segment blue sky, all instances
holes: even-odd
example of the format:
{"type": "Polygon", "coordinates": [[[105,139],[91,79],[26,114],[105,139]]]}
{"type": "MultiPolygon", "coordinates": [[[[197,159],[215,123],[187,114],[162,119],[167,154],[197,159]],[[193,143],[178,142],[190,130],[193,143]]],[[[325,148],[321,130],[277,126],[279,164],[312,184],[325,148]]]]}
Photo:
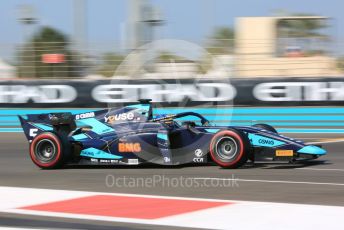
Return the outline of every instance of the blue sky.
{"type": "MultiPolygon", "coordinates": [[[[316,0],[244,0],[237,1],[223,0],[150,0],[153,4],[158,6],[161,10],[166,20],[166,24],[160,28],[158,33],[160,38],[168,38],[185,39],[193,41],[200,41],[211,33],[214,27],[219,26],[234,26],[234,17],[247,16],[261,16],[272,15],[277,10],[283,9],[288,12],[302,12],[327,16],[334,18],[333,23],[334,27],[332,31],[333,35],[344,42],[344,13],[343,15],[344,4],[344,0],[328,0],[324,1],[316,0]]],[[[48,25],[56,28],[69,35],[72,35],[74,30],[73,13],[73,0],[0,0],[0,48],[5,44],[20,43],[23,39],[23,27],[17,22],[18,10],[18,6],[25,4],[32,5],[36,10],[41,25],[48,25]]],[[[128,1],[122,0],[86,0],[88,5],[87,14],[87,19],[88,41],[93,43],[110,42],[116,42],[120,40],[121,32],[121,26],[126,21],[128,1]]]]}

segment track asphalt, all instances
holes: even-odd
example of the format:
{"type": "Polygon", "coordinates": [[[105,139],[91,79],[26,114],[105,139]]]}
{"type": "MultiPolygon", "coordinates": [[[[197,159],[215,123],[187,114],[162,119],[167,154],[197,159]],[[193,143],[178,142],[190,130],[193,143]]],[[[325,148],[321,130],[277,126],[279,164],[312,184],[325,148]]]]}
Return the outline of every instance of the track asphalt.
{"type": "MultiPolygon", "coordinates": [[[[308,164],[270,164],[258,163],[253,166],[247,166],[241,169],[229,170],[222,169],[215,165],[172,167],[147,166],[143,167],[70,167],[58,170],[41,170],[32,163],[28,154],[28,144],[23,133],[0,133],[0,186],[55,189],[117,193],[158,195],[235,200],[272,202],[340,206],[344,206],[344,138],[339,134],[287,134],[290,136],[299,138],[309,142],[320,142],[328,151],[328,155],[308,164]]],[[[99,221],[91,221],[45,217],[0,213],[0,226],[20,227],[20,226],[44,228],[53,226],[57,228],[68,229],[74,228],[83,229],[158,229],[160,226],[153,226],[124,223],[110,223],[99,221]]]]}

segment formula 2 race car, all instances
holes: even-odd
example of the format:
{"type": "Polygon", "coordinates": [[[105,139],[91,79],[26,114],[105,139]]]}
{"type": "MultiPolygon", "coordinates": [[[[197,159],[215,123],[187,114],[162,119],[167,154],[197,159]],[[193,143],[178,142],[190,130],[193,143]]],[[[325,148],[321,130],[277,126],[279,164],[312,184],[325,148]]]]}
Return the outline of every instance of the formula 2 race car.
{"type": "Polygon", "coordinates": [[[150,100],[140,100],[139,104],[131,105],[120,108],[107,109],[79,114],[63,113],[35,114],[19,117],[23,129],[30,144],[30,157],[35,164],[43,169],[58,168],[66,164],[127,165],[137,165],[145,163],[151,163],[163,165],[177,165],[189,163],[202,164],[209,162],[214,162],[218,165],[225,168],[238,168],[249,160],[253,162],[263,160],[294,162],[292,161],[314,159],[326,154],[325,150],[318,146],[312,145],[307,145],[301,141],[278,134],[274,128],[265,124],[258,124],[251,126],[214,126],[203,116],[194,112],[185,112],[169,115],[154,115],[150,100]]]}

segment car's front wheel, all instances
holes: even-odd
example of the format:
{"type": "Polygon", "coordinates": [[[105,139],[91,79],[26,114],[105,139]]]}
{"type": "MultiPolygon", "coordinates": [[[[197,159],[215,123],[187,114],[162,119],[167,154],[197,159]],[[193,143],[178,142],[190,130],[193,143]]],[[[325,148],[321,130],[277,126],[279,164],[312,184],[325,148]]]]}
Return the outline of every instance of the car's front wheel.
{"type": "Polygon", "coordinates": [[[64,151],[62,140],[55,134],[50,132],[46,132],[38,135],[34,138],[30,146],[30,156],[33,162],[39,167],[43,169],[48,169],[57,168],[62,166],[65,160],[65,156],[64,151]]]}
{"type": "Polygon", "coordinates": [[[249,142],[246,136],[241,132],[237,130],[232,129],[230,130],[224,130],[219,132],[215,134],[210,143],[210,155],[213,161],[223,168],[237,168],[241,166],[247,162],[249,155],[250,148],[249,142]]]}

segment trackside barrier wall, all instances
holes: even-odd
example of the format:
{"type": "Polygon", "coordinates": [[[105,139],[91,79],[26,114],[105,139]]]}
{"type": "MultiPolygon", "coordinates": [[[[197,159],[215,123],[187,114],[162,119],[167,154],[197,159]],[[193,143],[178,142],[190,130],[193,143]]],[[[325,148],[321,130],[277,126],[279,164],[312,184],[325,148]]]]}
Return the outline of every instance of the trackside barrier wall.
{"type": "Polygon", "coordinates": [[[118,106],[135,102],[140,98],[151,98],[157,102],[155,113],[178,113],[194,107],[192,111],[201,113],[213,122],[219,125],[250,125],[256,123],[268,123],[277,127],[280,132],[317,132],[344,133],[344,104],[344,77],[334,78],[312,78],[236,79],[214,80],[209,79],[199,80],[152,80],[62,80],[58,79],[50,80],[22,80],[0,81],[0,131],[4,132],[21,131],[16,115],[32,113],[41,113],[70,111],[74,113],[80,113],[89,111],[95,108],[100,108],[118,106]]]}

